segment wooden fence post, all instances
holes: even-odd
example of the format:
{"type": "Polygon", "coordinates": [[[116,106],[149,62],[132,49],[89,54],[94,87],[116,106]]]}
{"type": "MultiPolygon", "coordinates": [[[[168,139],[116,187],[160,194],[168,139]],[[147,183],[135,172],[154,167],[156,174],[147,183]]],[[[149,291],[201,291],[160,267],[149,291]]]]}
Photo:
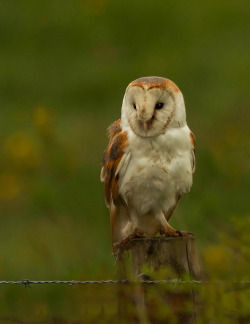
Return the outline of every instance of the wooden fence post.
{"type": "MultiPolygon", "coordinates": [[[[163,278],[158,277],[155,279],[164,279],[168,280],[175,279],[186,280],[188,277],[195,280],[200,280],[200,270],[196,250],[195,241],[195,237],[190,235],[189,237],[160,237],[140,239],[134,239],[130,241],[122,255],[122,259],[119,266],[122,271],[120,272],[120,278],[125,278],[132,269],[133,275],[138,277],[142,272],[143,268],[147,267],[153,279],[158,270],[169,269],[166,273],[163,278]],[[132,255],[132,260],[128,256],[128,254],[132,255]]],[[[136,297],[136,301],[138,312],[138,321],[145,323],[173,323],[173,315],[177,323],[183,323],[188,324],[195,323],[197,314],[196,304],[197,300],[197,293],[190,284],[184,287],[179,287],[178,283],[170,288],[168,284],[160,287],[160,304],[158,306],[164,318],[160,318],[159,314],[155,314],[152,308],[152,301],[147,293],[148,288],[148,284],[142,284],[140,288],[135,288],[134,296],[136,297]],[[170,309],[171,316],[166,312],[164,313],[164,307],[170,309]],[[161,292],[164,286],[164,293],[161,292]]],[[[154,293],[157,294],[158,285],[150,285],[150,289],[154,289],[154,293]]],[[[120,302],[124,305],[124,299],[120,302]]]]}

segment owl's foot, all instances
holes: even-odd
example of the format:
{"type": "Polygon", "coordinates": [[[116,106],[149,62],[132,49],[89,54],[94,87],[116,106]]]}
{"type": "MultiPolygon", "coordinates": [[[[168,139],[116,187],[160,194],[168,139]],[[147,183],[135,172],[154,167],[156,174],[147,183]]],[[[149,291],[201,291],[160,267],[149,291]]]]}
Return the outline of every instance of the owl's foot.
{"type": "Polygon", "coordinates": [[[182,232],[177,231],[170,227],[166,227],[164,230],[160,230],[160,235],[165,235],[167,237],[179,237],[183,235],[179,234],[182,232]]]}
{"type": "Polygon", "coordinates": [[[167,237],[189,237],[191,234],[193,237],[193,233],[189,232],[181,231],[177,231],[175,230],[171,227],[167,227],[163,230],[160,230],[160,235],[165,235],[167,237]]]}
{"type": "Polygon", "coordinates": [[[133,233],[128,236],[119,243],[116,243],[116,247],[121,248],[125,248],[125,247],[129,241],[130,242],[132,239],[137,238],[145,238],[146,236],[146,234],[142,232],[141,232],[136,228],[133,233]]]}
{"type": "Polygon", "coordinates": [[[116,261],[121,259],[122,254],[123,252],[126,248],[126,246],[132,239],[137,238],[145,238],[146,236],[146,234],[142,232],[141,232],[136,228],[132,234],[131,234],[126,238],[121,241],[122,242],[116,243],[114,244],[114,248],[116,257],[116,261]]]}
{"type": "Polygon", "coordinates": [[[136,228],[133,234],[132,235],[132,239],[137,238],[145,238],[146,236],[146,234],[142,232],[141,232],[136,228]]]}
{"type": "Polygon", "coordinates": [[[179,233],[179,237],[188,237],[193,236],[195,235],[191,232],[181,231],[175,231],[179,233]]]}

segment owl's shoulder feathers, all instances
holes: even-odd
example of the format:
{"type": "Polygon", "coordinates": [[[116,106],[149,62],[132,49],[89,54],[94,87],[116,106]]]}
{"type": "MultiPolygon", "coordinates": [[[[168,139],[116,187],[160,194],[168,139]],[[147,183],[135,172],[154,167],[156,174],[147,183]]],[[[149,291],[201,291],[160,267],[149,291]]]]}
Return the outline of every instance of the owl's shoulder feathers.
{"type": "Polygon", "coordinates": [[[121,119],[118,119],[109,126],[107,131],[108,133],[108,137],[109,135],[110,140],[112,140],[112,138],[116,135],[121,132],[121,119]]]}

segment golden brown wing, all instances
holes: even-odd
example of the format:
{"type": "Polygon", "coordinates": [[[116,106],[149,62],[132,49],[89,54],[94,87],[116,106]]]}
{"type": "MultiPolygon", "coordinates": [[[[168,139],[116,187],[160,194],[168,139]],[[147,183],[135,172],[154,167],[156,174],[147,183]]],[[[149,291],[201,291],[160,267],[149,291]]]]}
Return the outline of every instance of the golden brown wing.
{"type": "Polygon", "coordinates": [[[113,244],[120,240],[121,236],[121,231],[127,221],[126,207],[122,205],[121,200],[119,196],[119,172],[122,166],[128,163],[130,157],[129,153],[124,151],[128,145],[127,132],[122,132],[120,125],[120,119],[111,125],[108,129],[108,133],[110,137],[110,140],[108,146],[104,152],[102,162],[101,179],[104,183],[105,187],[105,199],[106,203],[109,208],[110,212],[111,232],[113,244]]]}
{"type": "Polygon", "coordinates": [[[108,159],[108,151],[111,144],[112,146],[112,141],[115,135],[121,133],[121,121],[120,119],[116,121],[109,126],[107,131],[109,138],[109,142],[108,146],[104,152],[102,162],[101,174],[100,177],[102,182],[105,182],[106,172],[107,168],[106,167],[106,163],[108,159]]]}
{"type": "Polygon", "coordinates": [[[102,161],[101,178],[105,185],[105,199],[108,206],[110,206],[111,198],[114,205],[118,198],[119,194],[119,173],[125,152],[124,150],[128,145],[127,132],[122,132],[120,126],[120,121],[117,121],[109,127],[108,131],[110,135],[110,140],[109,144],[104,153],[102,161]]]}

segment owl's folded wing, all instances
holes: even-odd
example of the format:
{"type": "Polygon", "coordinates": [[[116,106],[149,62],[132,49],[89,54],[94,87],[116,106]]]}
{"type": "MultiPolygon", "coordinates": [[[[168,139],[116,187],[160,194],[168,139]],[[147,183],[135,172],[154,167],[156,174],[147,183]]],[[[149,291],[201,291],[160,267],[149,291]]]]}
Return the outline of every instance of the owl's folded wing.
{"type": "Polygon", "coordinates": [[[109,127],[108,131],[110,138],[110,142],[103,155],[101,174],[101,181],[103,181],[105,185],[105,200],[107,205],[110,206],[112,202],[115,205],[118,200],[119,196],[119,188],[120,170],[128,164],[130,158],[130,154],[126,149],[128,145],[127,131],[123,132],[122,133],[120,125],[120,120],[118,120],[109,127]]]}
{"type": "Polygon", "coordinates": [[[190,137],[192,149],[191,150],[191,161],[192,171],[194,174],[196,165],[195,156],[195,138],[194,134],[190,131],[190,137]]]}

